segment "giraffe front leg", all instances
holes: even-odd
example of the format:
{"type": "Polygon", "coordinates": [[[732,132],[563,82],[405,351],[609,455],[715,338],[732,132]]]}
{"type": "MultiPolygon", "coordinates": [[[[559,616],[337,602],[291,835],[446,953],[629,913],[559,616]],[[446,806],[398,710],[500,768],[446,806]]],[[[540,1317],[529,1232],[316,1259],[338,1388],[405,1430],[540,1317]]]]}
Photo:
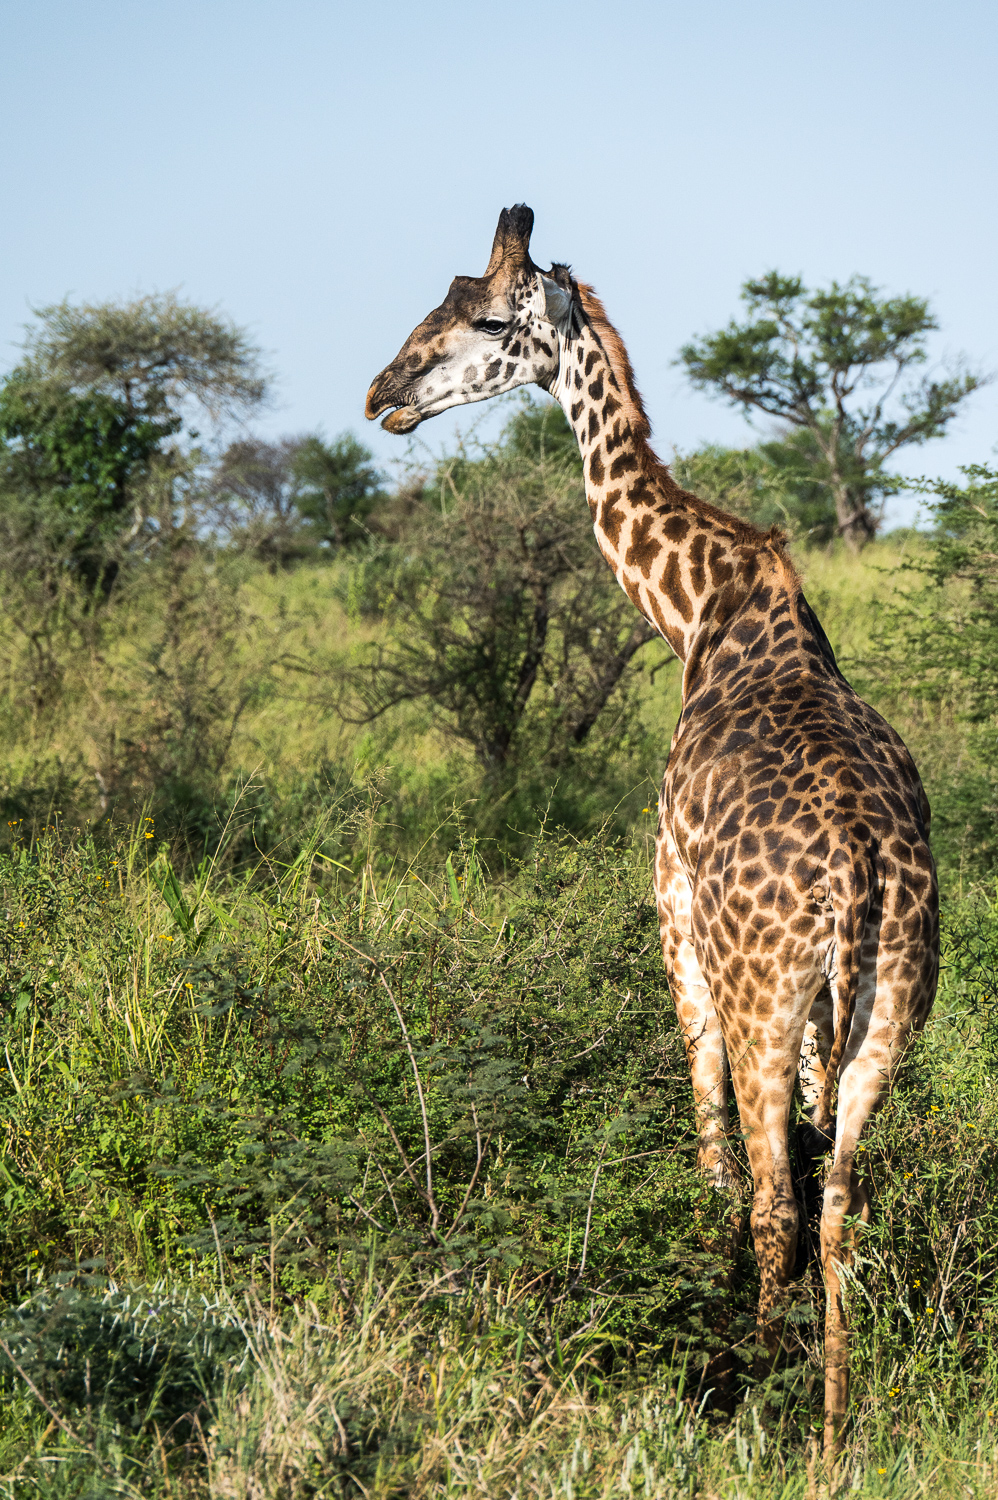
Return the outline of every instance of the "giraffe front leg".
{"type": "Polygon", "coordinates": [[[730,1295],[736,1257],[744,1229],[744,1185],[736,1157],[730,1145],[727,1098],[728,1062],[720,1021],[693,946],[690,921],[692,893],[669,832],[660,830],[655,870],[655,881],[664,961],[679,1022],[692,1083],[698,1136],[697,1168],[703,1177],[729,1200],[726,1210],[719,1216],[713,1203],[695,1215],[696,1234],[704,1251],[720,1255],[723,1266],[712,1279],[720,1300],[712,1324],[714,1351],[706,1359],[701,1379],[719,1409],[734,1413],[736,1362],[730,1343],[730,1295]]]}
{"type": "Polygon", "coordinates": [[[729,1140],[727,1094],[728,1064],[720,1022],[694,949],[690,922],[692,895],[690,884],[667,829],[660,831],[655,868],[655,883],[663,957],[678,1018],[691,1079],[699,1143],[696,1167],[712,1186],[740,1200],[742,1189],[741,1174],[729,1140]]]}

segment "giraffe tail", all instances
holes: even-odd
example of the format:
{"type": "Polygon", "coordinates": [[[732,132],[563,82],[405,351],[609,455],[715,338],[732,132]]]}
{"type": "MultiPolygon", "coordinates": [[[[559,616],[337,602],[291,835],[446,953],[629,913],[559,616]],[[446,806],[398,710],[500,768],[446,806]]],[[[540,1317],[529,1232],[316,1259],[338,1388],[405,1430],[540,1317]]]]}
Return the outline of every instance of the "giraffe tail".
{"type": "Polygon", "coordinates": [[[862,948],[871,895],[871,881],[850,862],[847,872],[831,879],[836,959],[836,978],[832,981],[833,1005],[833,1040],[821,1095],[812,1118],[815,1125],[826,1134],[832,1134],[833,1111],[832,1104],[835,1085],[848,1039],[855,1008],[862,948]]]}

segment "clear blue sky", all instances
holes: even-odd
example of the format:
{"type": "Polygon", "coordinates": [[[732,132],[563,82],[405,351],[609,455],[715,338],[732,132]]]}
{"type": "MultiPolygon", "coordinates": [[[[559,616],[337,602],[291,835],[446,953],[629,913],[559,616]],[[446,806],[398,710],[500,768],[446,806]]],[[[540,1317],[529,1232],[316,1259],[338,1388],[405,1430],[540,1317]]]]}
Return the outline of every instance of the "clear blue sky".
{"type": "MultiPolygon", "coordinates": [[[[889,289],[930,295],[942,326],[933,354],[998,368],[997,6],[984,0],[866,0],[817,5],[738,0],[505,3],[343,5],[322,0],[116,0],[0,0],[0,137],[3,227],[0,236],[0,367],[11,365],[29,308],[63,298],[100,299],[169,288],[223,309],[253,332],[277,377],[276,402],[256,428],[263,433],[355,429],[387,461],[405,447],[362,420],[367,384],[458,273],[482,273],[499,208],[522,199],[536,210],[535,259],[564,258],[597,287],[628,345],[661,451],[753,437],[740,415],[689,390],[671,363],[681,342],[736,313],[740,281],[773,266],[819,282],[861,270],[889,289]]],[[[949,438],[910,455],[907,469],[953,475],[959,464],[993,456],[998,435],[998,384],[976,396],[949,438]]],[[[416,435],[439,447],[482,409],[441,417],[416,435]]]]}

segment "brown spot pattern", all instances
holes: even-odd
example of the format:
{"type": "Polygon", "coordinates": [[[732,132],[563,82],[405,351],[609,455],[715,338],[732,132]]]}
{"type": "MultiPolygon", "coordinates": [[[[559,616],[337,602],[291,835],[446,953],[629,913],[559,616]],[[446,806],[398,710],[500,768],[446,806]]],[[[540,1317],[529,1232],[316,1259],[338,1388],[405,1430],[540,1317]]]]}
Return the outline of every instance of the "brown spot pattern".
{"type": "Polygon", "coordinates": [[[636,518],[632,525],[629,544],[625,557],[625,562],[628,567],[637,567],[645,580],[649,579],[652,564],[662,549],[662,542],[651,533],[656,517],[647,514],[636,518]]]}
{"type": "Polygon", "coordinates": [[[600,527],[612,548],[616,548],[619,542],[621,527],[624,520],[624,512],[615,506],[621,495],[620,489],[609,491],[603,499],[600,515],[600,527]]]}

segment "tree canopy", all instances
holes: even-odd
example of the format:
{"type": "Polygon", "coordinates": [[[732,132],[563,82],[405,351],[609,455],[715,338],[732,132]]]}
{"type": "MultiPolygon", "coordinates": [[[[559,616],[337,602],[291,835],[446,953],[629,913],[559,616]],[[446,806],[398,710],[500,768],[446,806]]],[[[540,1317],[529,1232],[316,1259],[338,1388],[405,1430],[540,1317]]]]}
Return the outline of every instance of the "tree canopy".
{"type": "Polygon", "coordinates": [[[267,390],[258,355],[244,332],[223,317],[167,294],[121,303],[75,305],[65,302],[40,310],[25,336],[22,359],[0,384],[0,515],[7,542],[39,563],[67,565],[93,589],[108,587],[118,568],[115,550],[126,534],[140,535],[148,485],[155,471],[167,494],[176,475],[196,461],[192,450],[200,435],[192,423],[242,415],[259,406],[267,390]]]}
{"type": "Polygon", "coordinates": [[[131,301],[75,305],[66,301],[37,310],[37,323],[27,328],[21,369],[27,376],[71,390],[106,394],[123,402],[129,413],[176,418],[191,401],[214,421],[256,409],[266,396],[267,378],[261,369],[260,355],[245,331],[214,310],[182,301],[174,293],[148,295],[131,301]]]}
{"type": "Polygon", "coordinates": [[[744,284],[742,295],[749,317],[683,346],[679,357],[695,387],[720,395],[746,412],[760,411],[783,423],[788,438],[796,432],[787,454],[787,465],[801,481],[825,487],[834,503],[837,529],[852,550],[861,547],[877,530],[884,496],[894,485],[884,466],[896,451],[941,436],[964,400],[984,382],[981,374],[964,369],[936,378],[912,378],[927,358],[926,338],[938,325],[926,299],[913,296],[884,297],[866,277],[855,276],[843,284],[834,281],[827,290],[808,290],[801,279],[773,272],[744,284]]]}

